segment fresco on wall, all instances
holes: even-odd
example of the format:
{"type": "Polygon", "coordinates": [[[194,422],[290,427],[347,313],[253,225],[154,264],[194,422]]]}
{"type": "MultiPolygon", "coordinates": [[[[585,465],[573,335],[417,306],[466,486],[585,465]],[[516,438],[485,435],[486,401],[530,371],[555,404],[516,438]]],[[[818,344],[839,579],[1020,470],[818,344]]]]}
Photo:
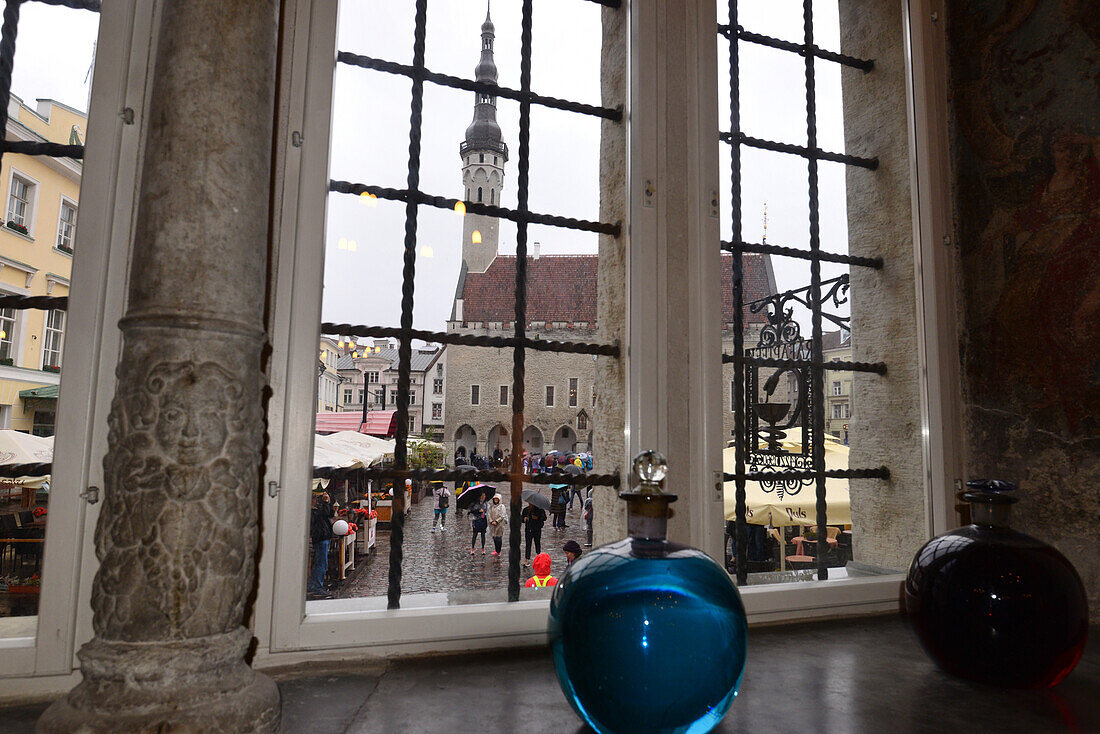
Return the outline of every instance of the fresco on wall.
{"type": "Polygon", "coordinates": [[[964,287],[963,358],[969,402],[1027,418],[1032,427],[1068,437],[1100,434],[1100,16],[1091,0],[988,0],[953,4],[949,27],[955,131],[956,197],[964,287]]]}

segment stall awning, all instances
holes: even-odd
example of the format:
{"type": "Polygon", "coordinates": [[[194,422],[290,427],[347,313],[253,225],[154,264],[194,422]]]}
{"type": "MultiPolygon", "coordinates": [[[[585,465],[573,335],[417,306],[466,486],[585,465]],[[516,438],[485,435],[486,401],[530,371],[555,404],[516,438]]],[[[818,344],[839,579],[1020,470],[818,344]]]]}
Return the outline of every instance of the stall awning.
{"type": "Polygon", "coordinates": [[[59,394],[59,385],[46,385],[44,386],[21,390],[18,395],[23,398],[57,399],[59,394]]]}
{"type": "Polygon", "coordinates": [[[325,435],[345,431],[358,432],[382,438],[392,438],[396,432],[396,410],[368,411],[366,422],[362,421],[362,414],[358,412],[328,413],[320,413],[316,414],[315,433],[325,435]]]}
{"type": "Polygon", "coordinates": [[[368,412],[366,421],[360,429],[360,432],[377,437],[390,438],[396,434],[396,420],[397,422],[396,410],[386,410],[382,411],[374,411],[368,412]]]}
{"type": "Polygon", "coordinates": [[[353,412],[329,413],[317,413],[314,431],[319,434],[329,434],[341,431],[358,431],[362,423],[362,414],[358,411],[353,412]]]}

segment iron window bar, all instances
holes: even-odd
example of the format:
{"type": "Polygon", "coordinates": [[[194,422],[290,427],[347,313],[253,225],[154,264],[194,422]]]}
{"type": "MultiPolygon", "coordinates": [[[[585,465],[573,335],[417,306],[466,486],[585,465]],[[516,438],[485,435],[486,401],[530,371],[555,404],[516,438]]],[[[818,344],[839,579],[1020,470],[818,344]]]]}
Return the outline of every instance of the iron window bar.
{"type": "Polygon", "coordinates": [[[467,214],[482,214],[525,224],[530,223],[618,236],[621,230],[621,224],[595,222],[554,215],[540,214],[524,210],[513,209],[474,202],[464,202],[458,199],[435,196],[423,192],[404,189],[397,189],[343,181],[331,180],[328,189],[333,192],[358,195],[365,193],[370,194],[382,199],[427,205],[442,209],[453,210],[458,203],[464,204],[467,214]]]}
{"type": "MultiPolygon", "coordinates": [[[[0,162],[5,153],[44,157],[67,157],[82,160],[84,153],[84,145],[66,145],[50,142],[26,141],[10,141],[6,139],[12,75],[20,10],[23,2],[38,2],[42,4],[99,12],[101,8],[101,0],[7,0],[4,7],[2,24],[0,24],[0,162]]],[[[68,310],[68,297],[8,295],[0,295],[0,308],[10,308],[14,310],[68,310]]],[[[52,462],[33,463],[0,466],[0,478],[14,478],[26,476],[46,476],[52,474],[52,462]]]]}
{"type": "Polygon", "coordinates": [[[829,152],[816,147],[816,134],[814,142],[806,146],[778,142],[749,136],[739,132],[720,132],[719,137],[722,142],[732,144],[736,142],[747,146],[770,151],[794,155],[813,160],[822,160],[856,166],[876,171],[878,164],[877,158],[869,158],[829,152]]]}
{"type": "Polygon", "coordinates": [[[827,61],[831,61],[867,72],[871,71],[874,67],[874,60],[867,60],[821,49],[815,45],[808,46],[748,31],[739,25],[734,29],[731,25],[719,24],[718,29],[719,33],[730,40],[731,34],[735,29],[737,38],[752,43],[795,53],[799,55],[805,55],[808,49],[813,56],[827,61]]]}
{"type": "MultiPolygon", "coordinates": [[[[734,242],[721,241],[721,250],[727,252],[770,254],[801,259],[813,259],[815,255],[805,250],[789,247],[764,243],[734,242]]],[[[879,269],[883,268],[883,259],[879,257],[873,258],[824,252],[819,252],[816,257],[822,261],[879,269]]]]}
{"type": "MultiPolygon", "coordinates": [[[[734,365],[734,473],[724,473],[724,481],[735,482],[735,512],[736,574],[739,585],[747,582],[746,481],[771,482],[782,498],[783,486],[799,488],[807,479],[815,486],[817,534],[820,539],[827,537],[826,478],[889,478],[889,468],[826,470],[824,458],[824,373],[828,368],[885,374],[886,364],[824,360],[822,324],[823,317],[844,327],[844,319],[822,312],[823,301],[830,299],[836,304],[840,279],[822,281],[821,262],[834,262],[881,270],[882,258],[864,258],[821,252],[820,231],[818,162],[823,160],[875,171],[878,159],[828,152],[818,147],[815,77],[815,59],[832,62],[869,72],[875,67],[872,61],[821,50],[814,42],[812,0],[803,0],[803,42],[798,44],[749,32],[738,24],[738,0],[728,0],[729,23],[718,27],[718,34],[729,40],[730,88],[730,131],[718,133],[721,141],[731,145],[731,242],[720,242],[720,248],[732,254],[733,354],[722,354],[722,362],[734,365]],[[803,157],[807,162],[809,249],[805,250],[744,242],[741,223],[741,146],[803,157]],[[802,56],[805,62],[806,145],[799,146],[744,135],[740,124],[739,47],[742,40],[802,56]],[[775,471],[747,471],[746,462],[750,444],[754,453],[759,452],[758,413],[747,404],[756,400],[756,368],[765,366],[798,371],[799,403],[785,430],[800,420],[804,438],[803,460],[808,427],[810,468],[775,471]],[[810,286],[745,305],[742,254],[747,252],[802,258],[810,262],[810,286]],[[758,314],[765,301],[774,307],[762,332],[771,328],[773,333],[749,354],[744,347],[745,306],[758,314]],[[801,337],[786,305],[791,300],[811,311],[809,354],[805,354],[806,340],[801,337]],[[784,318],[795,325],[789,332],[781,329],[784,318]],[[822,286],[830,286],[823,298],[822,286]]],[[[825,551],[819,548],[816,565],[819,580],[829,579],[825,551]]],[[[771,423],[773,444],[762,453],[774,453],[775,423],[771,423]]]]}
{"type": "Polygon", "coordinates": [[[323,323],[321,329],[323,335],[348,337],[407,338],[421,340],[425,342],[496,348],[511,348],[520,347],[537,351],[598,355],[616,357],[620,356],[619,344],[609,344],[533,339],[535,338],[497,337],[449,332],[437,332],[413,329],[406,330],[401,328],[387,327],[356,326],[348,324],[323,323]]]}
{"type": "Polygon", "coordinates": [[[357,54],[342,51],[337,54],[337,61],[350,65],[433,82],[439,85],[466,91],[472,91],[522,102],[532,102],[548,108],[596,116],[621,123],[623,113],[622,108],[605,108],[537,94],[533,92],[517,90],[492,83],[480,82],[446,74],[417,69],[416,67],[357,54]]]}
{"type": "MultiPolygon", "coordinates": [[[[347,469],[315,468],[314,476],[351,478],[508,481],[511,486],[508,573],[508,601],[518,601],[520,585],[520,513],[523,483],[550,484],[550,476],[525,474],[522,469],[526,350],[619,356],[619,345],[532,339],[526,333],[526,280],[528,225],[535,223],[620,237],[622,224],[594,222],[531,212],[528,207],[530,148],[530,113],[532,104],[622,122],[622,109],[603,108],[535,94],[531,89],[532,23],[532,0],[521,0],[520,89],[516,90],[429,71],[425,66],[426,0],[416,0],[412,65],[406,65],[341,51],[337,56],[338,62],[407,77],[412,81],[408,170],[406,189],[396,189],[335,180],[328,182],[331,193],[367,195],[406,203],[400,328],[324,323],[321,332],[332,336],[395,337],[399,340],[395,445],[393,467],[347,469]],[[453,210],[460,200],[429,195],[419,189],[424,82],[516,100],[520,105],[519,130],[517,207],[513,209],[473,202],[463,202],[467,214],[479,214],[513,221],[517,224],[513,336],[495,337],[420,330],[412,328],[417,234],[417,209],[422,205],[453,210]],[[408,469],[407,446],[412,339],[438,343],[513,350],[511,471],[502,472],[408,469]]],[[[400,608],[404,528],[404,491],[393,494],[387,598],[388,609],[400,608]]],[[[554,475],[553,483],[617,487],[621,481],[617,473],[585,476],[554,475]]],[[[621,0],[588,0],[610,8],[621,8],[621,0]]]]}

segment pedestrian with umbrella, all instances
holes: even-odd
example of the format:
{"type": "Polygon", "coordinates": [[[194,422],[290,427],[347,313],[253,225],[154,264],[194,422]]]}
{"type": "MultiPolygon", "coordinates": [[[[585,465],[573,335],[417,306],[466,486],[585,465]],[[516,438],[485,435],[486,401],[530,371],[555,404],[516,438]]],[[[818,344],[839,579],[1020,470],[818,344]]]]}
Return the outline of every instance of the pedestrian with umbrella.
{"type": "Polygon", "coordinates": [[[528,502],[521,514],[520,518],[524,528],[525,542],[525,559],[523,565],[526,566],[530,564],[532,544],[534,544],[536,554],[541,554],[541,533],[547,517],[544,507],[540,506],[544,503],[548,508],[549,504],[545,497],[534,490],[524,490],[524,500],[528,502]],[[534,499],[538,497],[538,505],[534,499]]]}
{"type": "Polygon", "coordinates": [[[553,520],[553,528],[563,530],[567,527],[565,521],[565,513],[566,509],[565,498],[565,494],[570,489],[568,484],[550,484],[551,496],[551,505],[550,510],[553,520]]]}
{"type": "MultiPolygon", "coordinates": [[[[572,485],[567,488],[565,493],[568,503],[568,509],[571,513],[573,509],[574,500],[580,497],[579,485],[572,485]]],[[[580,475],[584,473],[579,464],[569,463],[562,466],[562,472],[568,475],[580,475]]]]}
{"type": "Polygon", "coordinates": [[[474,554],[476,542],[479,534],[481,538],[481,546],[482,554],[485,554],[485,534],[488,526],[486,492],[477,488],[471,488],[463,496],[474,494],[477,499],[469,504],[468,509],[471,520],[472,534],[470,554],[474,554]]]}

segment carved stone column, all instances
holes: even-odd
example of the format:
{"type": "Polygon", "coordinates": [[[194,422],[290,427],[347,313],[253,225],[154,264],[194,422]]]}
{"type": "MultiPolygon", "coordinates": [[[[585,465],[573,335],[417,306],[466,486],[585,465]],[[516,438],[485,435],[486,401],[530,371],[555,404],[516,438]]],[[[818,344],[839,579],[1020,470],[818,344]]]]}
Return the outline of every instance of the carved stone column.
{"type": "Polygon", "coordinates": [[[105,462],[105,500],[95,534],[99,567],[92,593],[95,637],[79,651],[84,681],[44,714],[37,727],[42,732],[269,732],[279,728],[279,693],[273,681],[252,671],[244,659],[252,634],[242,625],[247,598],[253,587],[257,538],[258,468],[262,443],[261,366],[266,269],[277,12],[275,0],[163,0],[130,278],[129,307],[121,324],[124,340],[105,462]]]}

